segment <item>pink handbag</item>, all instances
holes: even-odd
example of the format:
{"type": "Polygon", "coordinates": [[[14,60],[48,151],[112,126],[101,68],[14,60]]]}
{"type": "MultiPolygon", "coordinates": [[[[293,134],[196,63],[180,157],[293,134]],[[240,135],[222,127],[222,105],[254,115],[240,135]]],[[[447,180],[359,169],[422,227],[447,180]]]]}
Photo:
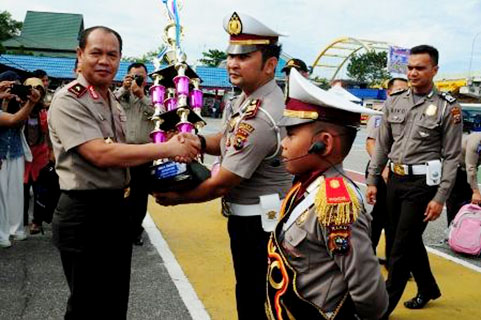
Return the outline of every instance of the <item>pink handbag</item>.
{"type": "Polygon", "coordinates": [[[449,236],[448,241],[451,248],[455,252],[478,256],[481,252],[481,207],[474,204],[465,204],[459,211],[449,228],[449,236]]]}

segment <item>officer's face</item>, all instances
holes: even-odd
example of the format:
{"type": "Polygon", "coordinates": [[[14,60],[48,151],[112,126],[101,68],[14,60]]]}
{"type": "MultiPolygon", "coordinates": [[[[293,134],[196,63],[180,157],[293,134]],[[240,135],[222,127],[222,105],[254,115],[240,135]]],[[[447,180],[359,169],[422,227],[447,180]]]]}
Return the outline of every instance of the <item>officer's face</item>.
{"type": "Polygon", "coordinates": [[[287,133],[286,137],[282,141],[282,158],[284,159],[287,171],[292,174],[297,175],[312,171],[314,170],[313,161],[317,162],[315,155],[307,153],[313,141],[313,123],[308,123],[295,126],[286,127],[287,133]],[[291,160],[300,156],[301,158],[295,160],[291,160]]]}
{"type": "Polygon", "coordinates": [[[254,91],[261,84],[263,84],[265,76],[262,64],[262,54],[259,50],[245,54],[229,54],[227,60],[227,69],[229,76],[230,82],[243,90],[254,91]]]}
{"type": "Polygon", "coordinates": [[[119,47],[119,43],[115,35],[102,29],[96,29],[89,34],[85,48],[83,49],[78,48],[77,51],[78,60],[82,67],[82,74],[90,84],[99,87],[108,87],[114,78],[118,68],[121,56],[119,47]]]}
{"type": "Polygon", "coordinates": [[[408,78],[410,81],[414,92],[424,93],[432,88],[432,81],[438,70],[438,66],[435,66],[428,53],[423,53],[421,54],[416,54],[410,55],[408,62],[408,78]]]}

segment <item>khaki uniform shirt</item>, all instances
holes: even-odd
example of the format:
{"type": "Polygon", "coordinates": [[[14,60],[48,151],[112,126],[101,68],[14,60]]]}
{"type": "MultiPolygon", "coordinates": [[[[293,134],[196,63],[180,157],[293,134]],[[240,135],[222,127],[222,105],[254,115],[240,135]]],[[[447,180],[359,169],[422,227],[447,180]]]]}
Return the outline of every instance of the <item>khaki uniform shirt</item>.
{"type": "MultiPolygon", "coordinates": [[[[357,192],[358,201],[362,204],[358,218],[350,225],[349,250],[346,254],[334,254],[329,249],[329,232],[328,228],[320,224],[314,203],[289,226],[279,238],[289,263],[294,267],[297,273],[296,285],[300,295],[320,308],[325,312],[333,312],[348,291],[355,306],[357,314],[363,319],[378,319],[386,311],[388,303],[388,297],[384,281],[381,275],[379,264],[373,252],[370,237],[370,224],[372,219],[370,215],[366,213],[361,195],[357,192]]],[[[327,178],[340,176],[336,170],[331,168],[322,175],[327,178]]],[[[336,167],[342,172],[342,164],[336,167]]]]}
{"type": "MultiPolygon", "coordinates": [[[[282,118],[284,107],[284,100],[283,93],[274,80],[272,80],[259,88],[248,97],[243,93],[231,104],[231,108],[225,110],[225,123],[223,129],[223,136],[220,143],[221,155],[221,167],[243,178],[242,182],[230,190],[224,199],[229,202],[239,204],[259,204],[259,196],[269,194],[278,193],[282,199],[292,184],[292,177],[286,170],[283,164],[273,166],[273,161],[264,159],[274,153],[278,144],[276,131],[272,122],[262,111],[258,110],[255,116],[249,119],[244,119],[241,115],[241,108],[252,99],[261,99],[260,107],[267,111],[276,123],[282,118]],[[241,139],[240,145],[234,140],[241,139]]],[[[285,129],[281,127],[281,140],[285,135],[285,129]]],[[[277,155],[281,153],[280,147],[277,155]]]]}
{"type": "Polygon", "coordinates": [[[122,87],[119,87],[114,93],[120,102],[124,110],[127,117],[126,130],[126,142],[130,144],[142,144],[151,142],[150,135],[151,132],[154,128],[154,123],[150,119],[155,112],[150,99],[146,94],[141,100],[129,91],[122,87]]]}
{"type": "Polygon", "coordinates": [[[95,139],[105,139],[109,138],[118,142],[125,142],[125,126],[126,118],[125,113],[113,94],[109,91],[109,101],[105,101],[89,84],[81,74],[77,79],[66,86],[55,95],[50,106],[48,116],[49,130],[56,160],[56,170],[59,177],[60,188],[64,190],[122,189],[129,183],[128,169],[122,168],[101,168],[97,167],[85,159],[75,149],[82,144],[95,139]],[[77,83],[81,85],[76,87],[77,83]]]}
{"type": "Polygon", "coordinates": [[[442,177],[438,190],[433,200],[443,204],[450,192],[455,180],[457,168],[460,162],[462,129],[461,109],[457,102],[450,102],[434,88],[429,94],[415,103],[411,89],[393,95],[387,100],[384,106],[384,113],[379,130],[379,134],[370,166],[367,184],[375,185],[388,159],[397,164],[418,165],[431,160],[443,160],[442,177]]]}
{"type": "Polygon", "coordinates": [[[478,183],[477,174],[478,168],[481,164],[481,159],[480,155],[481,151],[481,132],[475,132],[463,137],[462,150],[462,163],[464,167],[465,165],[467,176],[467,181],[471,187],[472,190],[479,190],[478,183]]]}

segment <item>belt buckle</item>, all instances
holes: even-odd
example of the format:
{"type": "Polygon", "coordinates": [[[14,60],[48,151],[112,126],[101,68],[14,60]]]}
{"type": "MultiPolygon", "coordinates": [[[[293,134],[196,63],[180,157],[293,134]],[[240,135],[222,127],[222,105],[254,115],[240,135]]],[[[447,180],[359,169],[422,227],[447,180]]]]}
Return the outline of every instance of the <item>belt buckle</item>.
{"type": "Polygon", "coordinates": [[[401,175],[402,176],[406,175],[406,173],[403,165],[399,164],[394,164],[393,166],[393,170],[397,175],[401,175]]]}

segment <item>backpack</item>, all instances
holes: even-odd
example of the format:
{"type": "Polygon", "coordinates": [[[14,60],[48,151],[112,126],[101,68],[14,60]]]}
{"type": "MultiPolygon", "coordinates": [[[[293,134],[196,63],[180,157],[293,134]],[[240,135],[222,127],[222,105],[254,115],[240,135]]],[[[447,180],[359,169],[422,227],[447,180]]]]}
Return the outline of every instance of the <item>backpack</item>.
{"type": "Polygon", "coordinates": [[[459,211],[449,228],[449,233],[448,242],[452,250],[456,252],[472,255],[480,255],[481,251],[481,207],[474,204],[465,204],[459,211]]]}

